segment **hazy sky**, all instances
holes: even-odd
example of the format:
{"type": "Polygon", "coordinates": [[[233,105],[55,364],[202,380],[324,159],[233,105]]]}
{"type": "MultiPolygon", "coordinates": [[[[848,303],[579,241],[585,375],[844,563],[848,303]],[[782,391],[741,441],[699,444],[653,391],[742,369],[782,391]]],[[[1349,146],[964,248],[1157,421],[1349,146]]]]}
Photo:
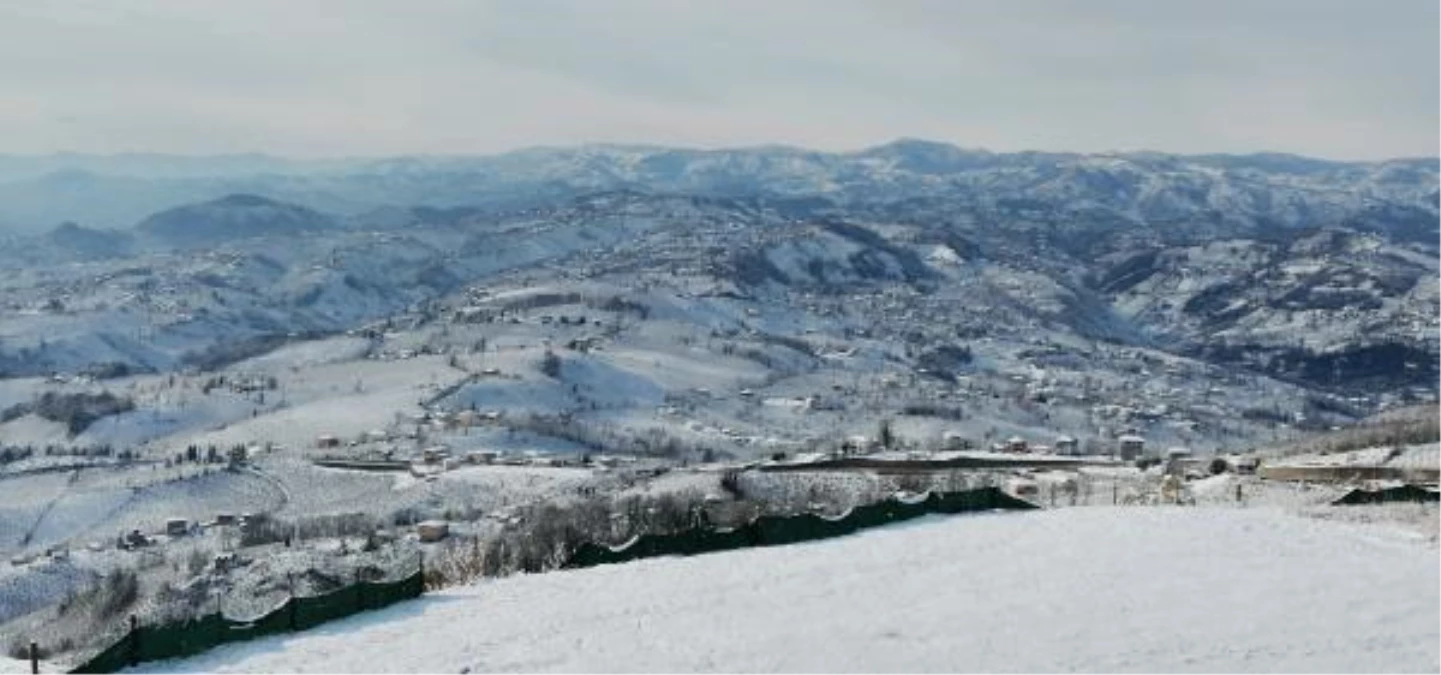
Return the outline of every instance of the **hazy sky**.
{"type": "Polygon", "coordinates": [[[1434,0],[712,0],[516,0],[508,2],[417,0],[171,0],[0,0],[0,153],[151,151],[189,153],[261,152],[299,156],[494,152],[518,147],[599,141],[724,146],[782,143],[826,149],[854,149],[909,135],[1001,151],[1029,149],[1094,151],[1144,149],[1184,152],[1283,151],[1337,158],[1435,155],[1438,148],[1438,3],[1434,0]]]}

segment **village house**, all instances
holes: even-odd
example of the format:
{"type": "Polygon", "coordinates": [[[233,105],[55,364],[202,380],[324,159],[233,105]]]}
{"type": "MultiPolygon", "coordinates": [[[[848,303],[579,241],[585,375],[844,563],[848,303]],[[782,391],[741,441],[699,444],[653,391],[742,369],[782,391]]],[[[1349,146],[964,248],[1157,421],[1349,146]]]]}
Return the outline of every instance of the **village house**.
{"type": "Polygon", "coordinates": [[[1135,435],[1129,434],[1118,437],[1118,451],[1120,459],[1124,461],[1133,461],[1140,458],[1144,450],[1145,441],[1142,437],[1135,435]]]}

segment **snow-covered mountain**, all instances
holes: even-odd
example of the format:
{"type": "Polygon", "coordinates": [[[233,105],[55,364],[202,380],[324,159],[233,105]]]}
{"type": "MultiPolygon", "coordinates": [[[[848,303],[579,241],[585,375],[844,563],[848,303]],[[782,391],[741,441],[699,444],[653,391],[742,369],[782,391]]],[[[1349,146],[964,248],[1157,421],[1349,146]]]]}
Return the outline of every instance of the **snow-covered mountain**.
{"type": "Polygon", "coordinates": [[[256,194],[348,216],[388,206],[528,208],[560,198],[617,189],[732,197],[822,197],[848,204],[934,199],[1004,210],[1042,210],[1116,218],[1131,222],[1197,220],[1244,224],[1253,227],[1322,225],[1386,210],[1398,211],[1387,217],[1434,218],[1437,212],[1437,162],[1434,158],[1368,162],[1337,162],[1276,154],[1179,156],[1156,153],[1083,154],[1063,153],[990,153],[926,141],[907,139],[856,152],[828,153],[780,146],[719,150],[605,145],[531,149],[480,157],[411,157],[297,162],[256,156],[201,158],[150,156],[100,156],[0,157],[0,224],[34,231],[67,220],[90,226],[123,227],[161,209],[236,193],[256,194]]]}
{"type": "Polygon", "coordinates": [[[294,235],[334,228],[337,223],[331,218],[307,207],[284,203],[254,195],[232,194],[206,203],[180,206],[154,214],[134,227],[137,234],[161,244],[187,248],[207,247],[236,239],[272,235],[294,235]]]}
{"type": "MultiPolygon", "coordinates": [[[[1277,156],[1227,157],[1000,155],[906,140],[855,154],[826,154],[779,147],[717,152],[621,147],[533,150],[494,157],[405,159],[318,168],[284,178],[289,185],[372,181],[372,202],[415,198],[362,211],[327,211],[250,191],[168,208],[124,229],[104,230],[73,224],[0,242],[0,375],[104,374],[218,369],[286,343],[348,332],[450,353],[505,334],[469,318],[570,303],[577,313],[605,313],[606,328],[539,325],[553,344],[587,344],[603,333],[616,353],[657,354],[633,378],[637,396],[606,399],[600,375],[635,366],[576,356],[571,392],[554,384],[460,396],[464,403],[494,395],[528,412],[563,408],[605,416],[612,405],[647,411],[702,384],[667,381],[660,356],[679,343],[732,366],[719,380],[774,398],[836,411],[863,401],[873,414],[910,409],[952,420],[965,413],[990,428],[1119,429],[1127,424],[1202,431],[1218,443],[1234,443],[1236,421],[1329,426],[1403,401],[1434,400],[1438,375],[1438,226],[1434,161],[1346,164],[1277,156]]],[[[523,334],[540,315],[517,317],[523,334]]]]}
{"type": "MultiPolygon", "coordinates": [[[[361,217],[344,228],[314,210],[242,195],[164,211],[126,233],[95,232],[68,226],[10,248],[10,265],[25,269],[8,280],[9,326],[34,325],[33,346],[19,333],[0,343],[0,361],[29,373],[80,369],[94,362],[122,361],[141,369],[164,369],[196,359],[218,341],[300,331],[339,331],[404,310],[501,271],[529,269],[540,284],[579,274],[626,286],[651,280],[680,288],[677,276],[692,274],[766,305],[789,307],[806,297],[848,298],[903,293],[896,333],[922,351],[938,325],[967,334],[1059,333],[1150,346],[1324,387],[1372,390],[1434,385],[1437,266],[1433,242],[1415,243],[1408,235],[1349,224],[1218,236],[1204,224],[1127,225],[1104,219],[997,211],[983,207],[854,209],[826,201],[812,203],[648,195],[619,191],[559,202],[548,208],[504,215],[472,209],[394,209],[372,223],[361,217]],[[961,295],[964,315],[923,316],[927,304],[941,309],[961,295]],[[68,261],[82,263],[65,275],[33,265],[68,261]],[[156,337],[174,329],[178,340],[170,347],[156,337]]],[[[866,301],[880,315],[891,305],[866,301]]]]}
{"type": "MultiPolygon", "coordinates": [[[[625,514],[655,513],[640,498],[684,507],[817,509],[849,509],[863,496],[927,489],[907,476],[742,471],[742,467],[853,452],[995,460],[985,449],[1025,442],[1046,463],[1060,450],[1094,456],[1074,471],[934,475],[931,483],[1047,487],[1050,507],[1069,483],[1071,506],[1128,503],[1160,475],[1099,458],[1143,439],[1148,461],[1182,447],[1197,454],[1286,456],[1309,436],[1387,412],[1348,436],[1357,460],[1412,474],[1435,469],[1435,433],[1391,415],[1434,416],[1441,370],[1441,271],[1436,160],[1342,163],[1286,156],[999,154],[907,139],[851,154],[773,147],[713,151],[615,146],[525,150],[500,156],[294,162],[262,157],[0,158],[0,221],[31,226],[0,235],[0,553],[11,561],[0,578],[0,640],[17,645],[38,635],[75,659],[109,642],[83,601],[64,600],[111,570],[138,566],[144,607],[256,617],[289,595],[311,596],[425,550],[428,562],[491,545],[554,558],[561,549],[509,545],[510,537],[575,535],[553,509],[570,504],[627,504],[625,514]],[[250,514],[274,534],[309,532],[295,548],[263,537],[235,548],[224,527],[129,552],[109,545],[119,533],[167,531],[173,517],[207,523],[223,514],[250,514]],[[402,527],[437,518],[450,523],[452,542],[424,544],[402,527]],[[394,473],[337,469],[337,458],[400,469],[394,473]]],[[[1277,530],[1241,541],[1329,541],[1272,509],[1321,506],[1341,495],[1227,475],[1190,483],[1205,505],[1241,501],[1269,520],[1145,521],[1144,512],[1173,519],[1195,509],[1127,509],[1138,525],[1176,533],[1177,561],[1200,560],[1216,539],[1194,528],[1277,530]]],[[[1110,513],[1033,523],[1037,541],[1076,530],[1076,543],[1127,530],[1110,513]]],[[[1316,655],[1293,639],[1252,644],[1304,666],[1316,655]]],[[[922,538],[943,544],[922,559],[955,558],[944,546],[977,539],[934,531],[922,538]]],[[[1098,548],[1127,568],[1134,545],[1119,540],[1098,548]]],[[[287,664],[315,655],[304,638],[288,639],[287,664]]],[[[572,511],[578,519],[614,525],[613,511],[572,511]]],[[[1292,551],[1298,569],[1336,551],[1292,551]]],[[[448,653],[434,668],[472,668],[464,654],[448,653]]],[[[662,667],[702,664],[714,654],[703,650],[662,667]]],[[[836,554],[790,566],[798,574],[836,554]]],[[[1226,569],[1201,585],[1237,577],[1226,569]]]]}

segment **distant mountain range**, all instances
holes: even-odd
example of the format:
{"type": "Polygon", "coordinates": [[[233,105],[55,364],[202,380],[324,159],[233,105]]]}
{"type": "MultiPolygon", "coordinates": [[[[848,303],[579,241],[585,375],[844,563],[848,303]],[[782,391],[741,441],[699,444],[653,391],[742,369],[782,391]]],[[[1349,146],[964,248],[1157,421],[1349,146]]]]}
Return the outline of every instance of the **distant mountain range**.
{"type": "Polygon", "coordinates": [[[289,160],[256,155],[189,157],[155,155],[0,157],[0,228],[34,233],[67,222],[97,228],[127,228],[161,210],[238,193],[285,201],[343,218],[359,218],[388,207],[523,209],[590,193],[613,190],[757,199],[821,198],[840,205],[880,205],[929,200],[1004,211],[1044,210],[1149,223],[1187,220],[1242,227],[1298,227],[1332,225],[1349,219],[1388,221],[1406,227],[1433,222],[1438,211],[1438,161],[1434,158],[1365,162],[1337,162],[1281,154],[1184,156],[1158,153],[1086,154],[1030,152],[996,153],[919,140],[905,139],[857,152],[831,153],[776,146],[722,150],[607,145],[529,149],[491,156],[316,160],[289,160]]]}
{"type": "Polygon", "coordinates": [[[0,268],[18,271],[0,287],[0,371],[26,375],[115,363],[143,371],[209,361],[226,343],[288,334],[340,331],[415,308],[501,273],[525,271],[532,284],[565,287],[586,279],[685,298],[694,286],[796,317],[816,312],[816,297],[886,313],[891,343],[908,345],[917,359],[956,340],[993,336],[1024,343],[1080,339],[1157,349],[1200,363],[1254,372],[1319,390],[1369,393],[1435,391],[1438,372],[1438,167],[1436,159],[1346,163],[1280,155],[1206,156],[989,153],[908,139],[851,154],[774,147],[716,151],[610,146],[529,150],[491,157],[295,162],[265,158],[69,158],[71,169],[47,160],[0,159],[0,206],[9,216],[45,204],[57,226],[0,240],[0,268]],[[83,209],[106,214],[113,229],[76,216],[83,209]],[[121,215],[147,204],[160,206],[133,218],[121,215]],[[50,172],[26,174],[27,161],[50,172]]]}

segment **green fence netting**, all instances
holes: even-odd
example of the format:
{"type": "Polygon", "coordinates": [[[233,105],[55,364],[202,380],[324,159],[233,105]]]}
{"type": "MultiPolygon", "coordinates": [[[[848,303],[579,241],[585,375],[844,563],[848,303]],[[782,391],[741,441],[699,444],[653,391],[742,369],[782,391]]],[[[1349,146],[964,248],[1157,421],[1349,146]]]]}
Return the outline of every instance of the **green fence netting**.
{"type": "Polygon", "coordinates": [[[627,552],[633,559],[653,557],[679,554],[680,546],[674,542],[672,535],[658,534],[648,534],[640,536],[627,552]]]}
{"type": "Polygon", "coordinates": [[[248,620],[229,619],[218,613],[180,622],[137,627],[117,642],[70,671],[74,673],[113,673],[139,662],[190,656],[223,644],[313,627],[322,623],[420,596],[424,590],[423,573],[418,572],[395,582],[361,582],[324,595],[305,598],[292,598],[267,614],[248,620]]]}
{"type": "MultiPolygon", "coordinates": [[[[672,555],[694,555],[757,546],[781,545],[831,538],[935,513],[949,514],[996,509],[1034,509],[1038,507],[994,487],[951,493],[930,493],[908,498],[896,497],[858,507],[833,518],[810,513],[787,517],[765,516],[736,529],[697,528],[665,535],[647,533],[618,546],[590,543],[579,546],[565,566],[573,568],[625,562],[642,558],[672,555]]],[[[77,673],[112,673],[138,662],[194,655],[221,644],[308,628],[366,610],[384,607],[399,601],[420,596],[424,590],[423,574],[418,572],[396,582],[361,582],[320,596],[291,599],[265,615],[251,620],[237,620],[214,614],[179,623],[140,627],[69,672],[77,673]]]]}
{"type": "Polygon", "coordinates": [[[76,668],[69,672],[73,673],[115,673],[130,665],[133,661],[132,639],[133,633],[128,635],[94,656],[76,668]]]}
{"type": "Polygon", "coordinates": [[[891,523],[891,514],[885,502],[857,506],[852,510],[849,518],[857,530],[883,526],[891,523]]]}
{"type": "Polygon", "coordinates": [[[838,517],[830,518],[815,514],[803,514],[787,517],[761,517],[752,524],[758,533],[758,545],[770,546],[798,543],[841,536],[852,533],[860,529],[859,521],[854,517],[856,511],[852,510],[838,517]]]}
{"type": "Polygon", "coordinates": [[[996,487],[992,487],[981,490],[989,496],[989,502],[985,509],[999,509],[1022,510],[1040,509],[1038,505],[1011,495],[996,487]]]}
{"type": "Polygon", "coordinates": [[[1435,502],[1441,499],[1441,492],[1415,485],[1408,484],[1374,490],[1354,489],[1342,497],[1332,502],[1332,505],[1347,505],[1376,504],[1400,502],[1435,502]]]}
{"type": "Polygon", "coordinates": [[[225,621],[220,614],[210,614],[190,621],[139,627],[134,633],[136,661],[149,661],[195,655],[221,643],[225,630],[225,621]]]}
{"type": "Polygon", "coordinates": [[[681,555],[694,555],[734,549],[754,545],[756,537],[754,527],[747,526],[742,528],[727,529],[695,528],[676,535],[674,541],[677,553],[681,555]]]}
{"type": "Polygon", "coordinates": [[[815,514],[803,514],[792,516],[762,516],[742,527],[731,530],[696,528],[668,535],[645,534],[617,546],[589,543],[579,546],[567,562],[566,567],[577,568],[625,562],[646,557],[669,555],[691,555],[756,546],[785,545],[841,536],[865,529],[901,522],[932,513],[950,514],[997,509],[1035,509],[1036,505],[1009,495],[995,487],[950,493],[924,493],[907,497],[895,496],[876,503],[857,507],[840,516],[828,517],[815,514]]]}
{"type": "Polygon", "coordinates": [[[571,559],[577,567],[586,567],[605,564],[612,564],[629,561],[635,558],[637,550],[636,546],[642,537],[635,537],[625,543],[615,546],[596,543],[586,543],[577,548],[571,559]]]}
{"type": "Polygon", "coordinates": [[[323,595],[305,598],[296,598],[292,600],[294,615],[294,629],[305,630],[326,622],[342,618],[364,610],[360,603],[360,595],[355,586],[348,586],[323,595]]]}
{"type": "Polygon", "coordinates": [[[932,493],[930,507],[936,513],[950,514],[989,509],[994,502],[994,498],[989,494],[994,488],[945,493],[932,493]]]}
{"type": "Polygon", "coordinates": [[[290,631],[291,599],[287,601],[268,613],[251,620],[227,620],[225,636],[222,642],[238,642],[290,631]]]}
{"type": "Polygon", "coordinates": [[[930,507],[929,497],[931,493],[925,493],[911,498],[893,497],[881,502],[881,507],[889,522],[898,522],[912,519],[927,515],[934,512],[930,507]]]}
{"type": "Polygon", "coordinates": [[[372,609],[381,608],[400,601],[417,597],[423,594],[424,586],[424,580],[420,574],[416,574],[399,581],[386,583],[378,582],[367,582],[359,583],[356,587],[362,599],[361,605],[366,609],[372,609]]]}

